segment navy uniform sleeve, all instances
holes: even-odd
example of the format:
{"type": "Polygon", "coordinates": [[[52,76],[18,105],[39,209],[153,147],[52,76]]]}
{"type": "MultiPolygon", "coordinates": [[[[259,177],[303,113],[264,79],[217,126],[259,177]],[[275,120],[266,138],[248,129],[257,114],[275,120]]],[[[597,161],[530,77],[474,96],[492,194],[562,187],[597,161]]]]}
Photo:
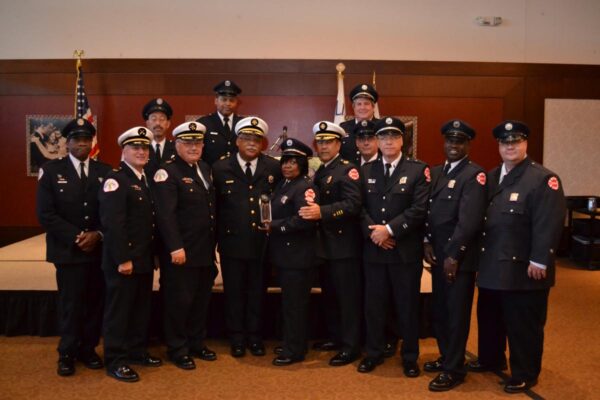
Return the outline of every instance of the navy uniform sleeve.
{"type": "Polygon", "coordinates": [[[154,192],[157,203],[156,209],[158,226],[163,240],[169,252],[185,248],[178,225],[176,215],[178,200],[178,184],[176,179],[172,172],[165,169],[159,169],[154,176],[154,192]]]}
{"type": "Polygon", "coordinates": [[[537,188],[533,197],[532,210],[532,242],[530,260],[548,266],[554,265],[556,249],[564,225],[564,221],[566,210],[566,202],[562,188],[562,184],[556,175],[552,174],[546,176],[537,188]]]}
{"type": "Polygon", "coordinates": [[[400,214],[388,223],[393,232],[395,237],[400,237],[422,226],[426,217],[427,208],[431,181],[429,167],[424,164],[420,164],[418,169],[420,173],[416,174],[414,188],[413,188],[411,205],[400,214]]]}
{"type": "Polygon", "coordinates": [[[41,167],[39,173],[41,176],[38,183],[36,197],[36,209],[39,222],[43,226],[45,230],[58,238],[65,243],[74,243],[77,236],[81,231],[79,228],[61,217],[57,211],[57,207],[52,186],[52,174],[45,172],[41,167]]]}
{"type": "Polygon", "coordinates": [[[305,220],[297,214],[301,207],[308,205],[307,199],[307,195],[314,195],[314,202],[318,204],[318,199],[315,188],[312,184],[303,184],[294,189],[293,197],[294,211],[294,215],[279,219],[274,219],[271,224],[271,231],[281,234],[291,233],[304,230],[311,229],[316,225],[315,221],[305,220]]]}
{"type": "Polygon", "coordinates": [[[467,245],[471,243],[474,238],[482,228],[483,219],[485,215],[487,203],[487,190],[486,175],[484,171],[478,171],[465,182],[461,196],[458,213],[458,222],[451,237],[449,242],[445,245],[445,254],[457,260],[461,260],[464,254],[467,250],[467,245]]]}
{"type": "Polygon", "coordinates": [[[132,257],[129,251],[129,241],[126,229],[127,223],[127,185],[115,175],[109,175],[99,193],[100,213],[101,223],[105,231],[105,246],[112,258],[118,265],[128,261],[132,261],[132,257]]]}
{"type": "Polygon", "coordinates": [[[345,172],[340,181],[341,193],[341,200],[320,207],[321,216],[323,221],[329,221],[352,216],[358,216],[361,210],[362,198],[360,180],[360,174],[357,167],[352,166],[352,168],[348,168],[345,172]]]}

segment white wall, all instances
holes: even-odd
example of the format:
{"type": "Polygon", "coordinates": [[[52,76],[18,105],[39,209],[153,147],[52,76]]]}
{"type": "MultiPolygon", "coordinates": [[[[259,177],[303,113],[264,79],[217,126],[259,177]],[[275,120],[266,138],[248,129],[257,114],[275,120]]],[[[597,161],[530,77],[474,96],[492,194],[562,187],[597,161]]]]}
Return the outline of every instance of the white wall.
{"type": "Polygon", "coordinates": [[[600,0],[284,0],[0,0],[0,59],[70,59],[74,49],[85,48],[85,58],[185,58],[360,59],[600,64],[600,0]],[[492,15],[503,17],[504,23],[497,27],[480,27],[474,21],[475,17],[492,15]]]}

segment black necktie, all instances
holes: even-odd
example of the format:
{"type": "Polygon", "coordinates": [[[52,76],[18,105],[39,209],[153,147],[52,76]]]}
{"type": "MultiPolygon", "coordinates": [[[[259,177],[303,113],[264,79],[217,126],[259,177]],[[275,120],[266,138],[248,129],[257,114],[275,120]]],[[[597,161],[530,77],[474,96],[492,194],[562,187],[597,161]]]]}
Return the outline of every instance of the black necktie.
{"type": "Polygon", "coordinates": [[[155,149],[155,157],[158,164],[162,163],[161,162],[160,144],[158,143],[157,142],[155,149]]]}
{"type": "Polygon", "coordinates": [[[450,171],[451,165],[450,163],[447,163],[444,167],[443,171],[444,175],[448,175],[449,171],[450,171]]]}
{"type": "Polygon", "coordinates": [[[388,183],[391,176],[391,166],[393,166],[389,163],[385,163],[385,170],[384,181],[387,186],[387,182],[388,183]]]}
{"type": "Polygon", "coordinates": [[[252,180],[253,176],[251,168],[251,164],[250,162],[246,162],[246,166],[245,173],[247,177],[250,181],[252,180]]]}
{"type": "Polygon", "coordinates": [[[224,117],[223,120],[223,124],[224,132],[227,137],[230,137],[232,132],[228,122],[229,122],[229,117],[224,117]]]}
{"type": "Polygon", "coordinates": [[[82,185],[82,187],[85,191],[85,189],[87,185],[87,176],[85,172],[85,164],[86,163],[82,162],[80,164],[80,177],[82,185]]]}

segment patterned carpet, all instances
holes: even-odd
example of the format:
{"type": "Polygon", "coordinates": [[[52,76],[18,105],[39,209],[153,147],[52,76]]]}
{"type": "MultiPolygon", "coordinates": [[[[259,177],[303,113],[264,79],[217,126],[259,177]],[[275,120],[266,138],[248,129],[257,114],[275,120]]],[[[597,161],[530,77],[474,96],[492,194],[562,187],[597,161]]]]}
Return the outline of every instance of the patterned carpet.
{"type": "MultiPolygon", "coordinates": [[[[527,395],[508,395],[503,392],[499,377],[491,373],[468,375],[466,383],[448,393],[432,393],[427,390],[427,384],[436,374],[422,374],[417,380],[403,377],[398,358],[389,359],[371,374],[359,374],[355,370],[357,364],[336,368],[328,367],[327,362],[332,353],[310,352],[305,362],[285,368],[271,366],[272,355],[260,358],[249,356],[238,360],[229,356],[227,343],[223,341],[210,341],[208,345],[218,352],[219,359],[213,363],[197,361],[198,368],[193,371],[181,371],[169,363],[158,369],[138,367],[142,380],[135,384],[120,383],[106,376],[103,370],[91,371],[78,364],[77,375],[63,379],[55,374],[57,338],[22,337],[0,337],[0,399],[153,399],[409,399],[433,398],[440,399],[468,399],[527,398],[527,395]]],[[[600,330],[600,272],[576,269],[568,262],[562,261],[557,276],[558,286],[551,291],[543,368],[539,383],[529,397],[552,399],[587,399],[600,398],[595,387],[600,369],[600,346],[597,341],[600,330]]],[[[420,364],[437,357],[436,345],[433,339],[421,340],[420,364]]],[[[476,354],[477,332],[474,320],[467,350],[476,354]]],[[[151,353],[165,358],[164,346],[152,345],[151,353]]],[[[269,351],[277,343],[269,342],[269,351]]]]}

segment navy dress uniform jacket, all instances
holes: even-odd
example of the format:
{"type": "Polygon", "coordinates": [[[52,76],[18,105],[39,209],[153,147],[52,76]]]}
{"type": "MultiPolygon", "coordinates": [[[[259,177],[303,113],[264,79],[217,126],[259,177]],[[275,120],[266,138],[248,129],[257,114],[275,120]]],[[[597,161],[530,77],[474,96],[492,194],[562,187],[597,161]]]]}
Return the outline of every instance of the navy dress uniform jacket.
{"type": "Polygon", "coordinates": [[[231,126],[231,133],[228,134],[217,112],[200,117],[197,121],[203,124],[206,128],[206,133],[204,139],[204,147],[202,156],[202,160],[211,165],[222,157],[237,154],[237,150],[235,130],[235,126],[243,117],[234,114],[231,126]]]}
{"type": "Polygon", "coordinates": [[[302,219],[298,214],[299,209],[308,204],[307,197],[313,196],[314,202],[319,203],[315,187],[310,179],[305,176],[300,176],[286,184],[284,179],[277,185],[272,200],[272,214],[271,231],[269,239],[269,259],[277,267],[283,269],[309,269],[313,267],[315,251],[315,232],[316,222],[302,219]]]}
{"type": "Polygon", "coordinates": [[[391,175],[386,186],[384,182],[384,166],[382,161],[376,161],[363,165],[362,170],[363,198],[364,202],[361,214],[361,226],[365,240],[363,258],[370,263],[405,263],[421,261],[423,253],[423,227],[426,215],[430,183],[428,166],[420,161],[406,158],[404,154],[391,175]],[[385,250],[375,245],[370,239],[370,232],[369,225],[387,225],[393,230],[396,247],[390,250],[385,250]]]}
{"type": "Polygon", "coordinates": [[[478,287],[497,290],[526,290],[547,289],[555,284],[555,265],[556,248],[563,228],[566,205],[562,185],[556,174],[530,159],[526,158],[508,173],[499,185],[501,167],[497,167],[489,173],[489,204],[486,215],[480,253],[478,287]],[[547,279],[535,280],[526,275],[530,260],[547,266],[547,279]]]}
{"type": "Polygon", "coordinates": [[[155,228],[154,202],[150,191],[145,185],[123,161],[120,168],[109,173],[105,179],[104,186],[99,195],[100,205],[100,216],[102,225],[105,229],[104,246],[104,252],[102,264],[103,269],[116,269],[119,264],[132,260],[133,264],[133,273],[152,273],[154,268],[153,251],[155,228]]]}
{"type": "Polygon", "coordinates": [[[321,218],[319,225],[320,240],[318,246],[318,255],[328,260],[361,257],[361,233],[359,223],[359,218],[362,205],[362,198],[359,169],[339,156],[328,165],[320,167],[315,173],[314,182],[319,190],[321,218]]]}
{"type": "Polygon", "coordinates": [[[210,168],[206,163],[200,161],[198,165],[204,178],[209,185],[208,190],[197,173],[196,165],[191,166],[177,155],[173,162],[168,162],[154,175],[154,192],[157,203],[157,220],[161,238],[167,254],[179,249],[185,249],[186,255],[186,267],[214,266],[216,229],[215,192],[212,183],[210,168]]]}
{"type": "Polygon", "coordinates": [[[444,258],[451,257],[459,261],[461,271],[477,271],[477,257],[479,250],[477,244],[478,237],[482,228],[487,202],[487,195],[486,174],[481,167],[465,158],[445,176],[443,172],[443,165],[434,167],[431,173],[432,181],[426,230],[428,240],[434,246],[434,250],[439,263],[443,264],[444,258]]]}
{"type": "Polygon", "coordinates": [[[39,221],[46,231],[46,257],[47,261],[58,264],[84,263],[99,259],[101,252],[101,246],[97,246],[95,250],[89,253],[83,252],[75,242],[77,235],[83,231],[102,231],[98,211],[99,207],[97,195],[104,178],[111,169],[110,165],[93,160],[89,161],[87,185],[83,191],[80,178],[71,160],[67,157],[50,161],[44,165],[39,181],[37,192],[37,213],[39,221]]]}
{"type": "Polygon", "coordinates": [[[276,185],[281,179],[280,163],[274,158],[261,154],[258,158],[255,172],[251,180],[245,175],[235,155],[218,161],[213,164],[213,177],[217,195],[218,242],[220,254],[233,258],[244,259],[259,259],[264,249],[265,233],[257,228],[261,225],[259,204],[260,196],[264,194],[270,197],[276,185]]]}

